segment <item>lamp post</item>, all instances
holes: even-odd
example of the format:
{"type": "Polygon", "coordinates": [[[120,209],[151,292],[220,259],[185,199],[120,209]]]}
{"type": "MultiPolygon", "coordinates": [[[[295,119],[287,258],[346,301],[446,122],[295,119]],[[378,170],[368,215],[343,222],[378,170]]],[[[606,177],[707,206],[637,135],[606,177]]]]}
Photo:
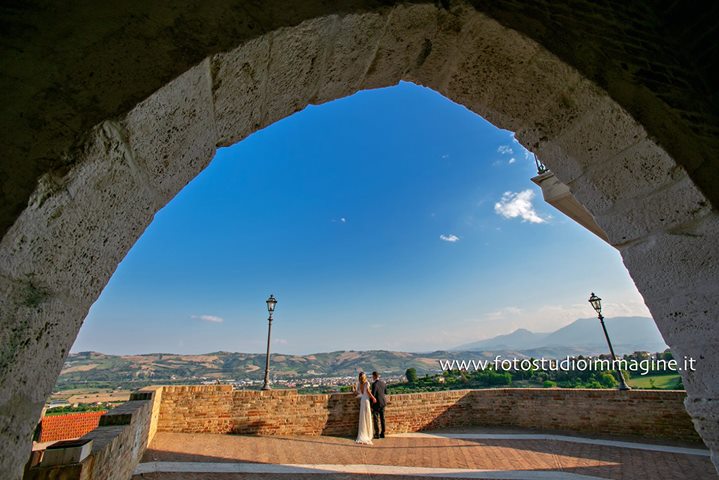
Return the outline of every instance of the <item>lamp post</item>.
{"type": "Polygon", "coordinates": [[[269,312],[268,325],[267,351],[266,358],[266,364],[264,380],[264,384],[261,390],[270,390],[271,388],[269,384],[270,350],[271,326],[272,324],[273,314],[277,301],[272,294],[266,301],[268,312],[269,312]]]}
{"type": "MultiPolygon", "coordinates": [[[[602,308],[601,303],[601,299],[592,292],[588,301],[597,313],[607,342],[608,344],[612,359],[614,364],[616,364],[616,357],[604,322],[604,318],[601,312],[602,308]]],[[[616,371],[620,384],[618,389],[622,391],[632,390],[626,383],[623,374],[617,365],[616,371]]]]}

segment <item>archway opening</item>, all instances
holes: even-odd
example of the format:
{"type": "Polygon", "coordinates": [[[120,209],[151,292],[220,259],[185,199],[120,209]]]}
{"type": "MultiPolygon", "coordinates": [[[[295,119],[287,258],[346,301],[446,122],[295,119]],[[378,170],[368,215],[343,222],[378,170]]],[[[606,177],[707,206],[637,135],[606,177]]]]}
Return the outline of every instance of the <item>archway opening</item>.
{"type": "MultiPolygon", "coordinates": [[[[394,87],[369,91],[299,112],[219,152],[213,162],[163,209],[128,254],[91,310],[72,351],[119,355],[164,353],[143,358],[128,357],[113,369],[124,388],[163,383],[262,378],[265,341],[264,298],[270,291],[281,299],[272,350],[280,354],[308,355],[347,350],[385,350],[401,352],[435,352],[423,362],[443,351],[461,351],[463,347],[492,337],[529,330],[541,336],[593,315],[586,298],[593,289],[603,293],[609,317],[649,316],[616,250],[544,203],[529,179],[536,172],[533,157],[512,135],[429,89],[407,82],[394,87]],[[172,354],[200,354],[200,364],[217,351],[258,354],[241,358],[214,358],[208,371],[185,369],[172,354]]],[[[606,350],[599,323],[590,320],[595,336],[566,338],[563,346],[525,338],[519,343],[485,349],[481,357],[519,350],[522,357],[600,354],[606,350]]],[[[106,381],[112,369],[94,368],[109,359],[85,354],[71,355],[59,383],[65,388],[115,388],[106,381]]],[[[643,345],[637,330],[646,331],[646,317],[643,326],[611,324],[618,353],[666,348],[655,326],[643,345]]],[[[441,366],[396,360],[383,371],[399,378],[409,366],[435,374],[441,366]]],[[[309,367],[294,375],[275,365],[274,378],[334,377],[337,373],[309,367]]],[[[341,374],[355,373],[352,368],[374,369],[370,353],[341,374]]]]}

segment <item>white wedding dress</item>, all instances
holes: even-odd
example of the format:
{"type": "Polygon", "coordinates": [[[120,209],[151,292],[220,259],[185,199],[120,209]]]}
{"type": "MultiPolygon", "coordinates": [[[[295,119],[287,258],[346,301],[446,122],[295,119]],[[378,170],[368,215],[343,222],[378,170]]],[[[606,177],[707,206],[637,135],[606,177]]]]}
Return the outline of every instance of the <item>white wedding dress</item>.
{"type": "Polygon", "coordinates": [[[368,396],[369,382],[365,382],[364,385],[358,383],[357,391],[358,393],[357,397],[360,399],[360,406],[358,432],[356,443],[372,445],[373,431],[372,416],[369,395],[368,396]]]}

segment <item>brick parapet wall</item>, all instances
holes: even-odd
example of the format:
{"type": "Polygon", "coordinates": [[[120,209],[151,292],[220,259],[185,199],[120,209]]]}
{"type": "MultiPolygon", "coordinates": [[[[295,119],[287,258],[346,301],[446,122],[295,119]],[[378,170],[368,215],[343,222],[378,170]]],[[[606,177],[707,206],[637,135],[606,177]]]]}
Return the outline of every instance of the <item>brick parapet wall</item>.
{"type": "Polygon", "coordinates": [[[471,426],[476,425],[475,419],[472,390],[455,390],[451,391],[391,395],[387,396],[387,406],[385,412],[388,433],[399,433],[471,426]]]}
{"type": "Polygon", "coordinates": [[[275,435],[345,435],[357,426],[358,406],[353,394],[298,395],[295,390],[250,391],[233,390],[230,386],[174,386],[163,388],[158,427],[158,431],[209,433],[229,433],[275,435]]]}
{"type": "Polygon", "coordinates": [[[151,386],[149,387],[145,387],[132,394],[131,400],[150,400],[152,405],[150,415],[150,419],[149,428],[147,436],[146,447],[150,444],[156,433],[159,420],[161,402],[163,387],[159,386],[151,386]]]}
{"type": "Polygon", "coordinates": [[[27,470],[24,479],[29,480],[53,480],[57,479],[80,480],[126,480],[131,477],[154,434],[153,426],[156,430],[162,387],[131,394],[131,400],[109,411],[100,417],[98,427],[81,437],[93,441],[90,455],[80,463],[46,466],[41,463],[27,470]]]}
{"type": "Polygon", "coordinates": [[[634,390],[627,392],[613,390],[575,389],[495,389],[491,390],[475,390],[471,392],[475,424],[493,426],[508,426],[532,429],[569,431],[585,434],[617,436],[633,436],[693,442],[701,442],[682,403],[686,395],[684,391],[634,390]]]}
{"type": "MultiPolygon", "coordinates": [[[[460,390],[425,393],[389,395],[386,411],[388,433],[396,433],[476,426],[515,427],[598,435],[647,437],[692,442],[698,442],[699,438],[683,405],[685,392],[634,390],[626,393],[612,390],[569,389],[489,389],[485,390],[460,390]]],[[[295,390],[253,391],[234,391],[228,386],[180,386],[163,388],[157,430],[169,432],[257,434],[264,435],[354,435],[357,429],[358,403],[353,394],[298,395],[295,390]]]]}
{"type": "Polygon", "coordinates": [[[89,474],[85,477],[89,480],[125,480],[130,478],[145,451],[150,427],[152,408],[152,400],[137,400],[127,402],[110,411],[100,420],[102,425],[82,438],[93,440],[92,453],[87,464],[89,474]]]}

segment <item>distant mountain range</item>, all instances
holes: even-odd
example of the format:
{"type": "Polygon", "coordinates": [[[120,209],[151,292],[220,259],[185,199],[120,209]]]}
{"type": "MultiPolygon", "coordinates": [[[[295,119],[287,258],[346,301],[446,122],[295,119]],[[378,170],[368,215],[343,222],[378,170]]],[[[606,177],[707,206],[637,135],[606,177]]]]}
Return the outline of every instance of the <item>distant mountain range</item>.
{"type": "MultiPolygon", "coordinates": [[[[598,319],[580,319],[552,333],[537,333],[524,329],[517,330],[510,334],[462,345],[451,351],[416,353],[377,350],[371,351],[339,351],[306,355],[272,354],[272,377],[286,378],[333,377],[355,376],[358,371],[376,370],[387,376],[403,375],[407,368],[414,367],[419,374],[440,372],[439,360],[470,360],[491,359],[496,356],[526,358],[530,357],[561,358],[567,355],[585,355],[607,353],[607,347],[598,319]]],[[[199,383],[203,381],[261,379],[264,373],[265,355],[219,351],[201,355],[158,353],[138,355],[108,355],[96,352],[83,352],[69,354],[59,378],[57,388],[64,389],[86,386],[110,385],[131,388],[150,384],[185,383],[199,383]]],[[[667,348],[652,319],[641,317],[616,317],[605,320],[617,354],[637,351],[661,352],[667,348]]]]}
{"type": "MultiPolygon", "coordinates": [[[[453,351],[489,352],[496,351],[515,351],[531,356],[543,356],[548,357],[554,355],[562,356],[569,355],[606,353],[607,346],[598,318],[579,319],[568,325],[553,332],[543,333],[532,332],[526,329],[518,329],[512,333],[458,346],[453,351]]],[[[614,317],[605,319],[605,324],[616,353],[631,353],[635,351],[663,351],[667,347],[653,319],[646,317],[614,317]]]]}

